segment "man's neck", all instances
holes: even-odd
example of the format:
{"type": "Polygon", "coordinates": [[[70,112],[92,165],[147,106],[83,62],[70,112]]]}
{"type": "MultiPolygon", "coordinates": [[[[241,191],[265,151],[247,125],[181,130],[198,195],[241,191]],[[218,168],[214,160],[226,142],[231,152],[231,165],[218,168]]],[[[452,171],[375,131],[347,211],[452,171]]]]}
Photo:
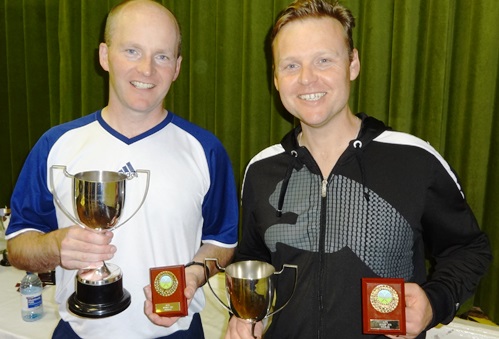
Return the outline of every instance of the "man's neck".
{"type": "Polygon", "coordinates": [[[351,140],[355,139],[358,135],[361,127],[361,120],[351,113],[332,122],[326,126],[315,128],[308,126],[302,124],[302,131],[298,137],[299,144],[306,147],[312,155],[320,168],[324,178],[328,177],[333,168],[340,157],[347,148],[351,140]]]}
{"type": "Polygon", "coordinates": [[[132,138],[145,132],[156,126],[164,120],[168,114],[167,110],[162,108],[159,110],[148,112],[125,112],[112,109],[108,106],[102,109],[102,117],[106,123],[110,125],[115,130],[128,138],[132,138]]]}

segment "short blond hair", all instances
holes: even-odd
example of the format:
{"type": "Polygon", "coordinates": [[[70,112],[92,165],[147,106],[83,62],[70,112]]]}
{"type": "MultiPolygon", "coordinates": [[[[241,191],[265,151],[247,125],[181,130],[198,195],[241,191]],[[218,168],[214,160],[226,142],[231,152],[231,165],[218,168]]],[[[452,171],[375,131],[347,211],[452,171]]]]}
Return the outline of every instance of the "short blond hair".
{"type": "Polygon", "coordinates": [[[352,31],[355,26],[355,19],[350,10],[336,1],[333,4],[326,0],[296,0],[280,13],[271,33],[270,39],[272,47],[274,46],[274,42],[277,35],[284,26],[289,23],[297,20],[301,20],[309,18],[319,18],[328,17],[338,20],[343,27],[346,37],[346,41],[349,51],[350,61],[353,56],[354,44],[352,36],[352,31]]]}

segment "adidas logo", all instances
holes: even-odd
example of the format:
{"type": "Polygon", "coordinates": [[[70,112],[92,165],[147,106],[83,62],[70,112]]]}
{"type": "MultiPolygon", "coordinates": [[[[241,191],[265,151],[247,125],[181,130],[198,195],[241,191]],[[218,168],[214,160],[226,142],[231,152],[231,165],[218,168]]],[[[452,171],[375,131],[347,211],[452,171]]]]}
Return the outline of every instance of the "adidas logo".
{"type": "Polygon", "coordinates": [[[136,173],[136,171],[130,162],[127,162],[126,165],[121,168],[118,172],[121,173],[126,174],[129,178],[131,177],[135,177],[139,174],[136,173]]]}

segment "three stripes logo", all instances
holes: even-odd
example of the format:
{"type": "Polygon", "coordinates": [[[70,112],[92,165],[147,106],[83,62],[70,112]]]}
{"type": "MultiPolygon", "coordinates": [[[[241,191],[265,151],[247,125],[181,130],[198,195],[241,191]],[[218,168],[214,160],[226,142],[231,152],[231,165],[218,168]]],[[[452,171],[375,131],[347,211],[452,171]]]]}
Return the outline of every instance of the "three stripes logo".
{"type": "Polygon", "coordinates": [[[136,170],[134,168],[130,162],[127,162],[126,165],[121,168],[118,172],[121,173],[126,174],[129,178],[137,176],[136,170]]]}

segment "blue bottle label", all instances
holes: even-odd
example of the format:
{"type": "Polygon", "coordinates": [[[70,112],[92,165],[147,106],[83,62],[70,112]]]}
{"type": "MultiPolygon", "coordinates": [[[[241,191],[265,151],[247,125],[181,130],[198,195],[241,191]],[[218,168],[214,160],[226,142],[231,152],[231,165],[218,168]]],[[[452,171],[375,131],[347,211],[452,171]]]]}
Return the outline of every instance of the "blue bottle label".
{"type": "Polygon", "coordinates": [[[41,295],[37,295],[39,296],[27,297],[27,300],[28,308],[34,308],[39,307],[42,303],[42,297],[41,295]]]}
{"type": "Polygon", "coordinates": [[[24,295],[21,299],[21,306],[22,310],[29,310],[42,306],[42,296],[43,295],[40,294],[36,295],[24,295]]]}

